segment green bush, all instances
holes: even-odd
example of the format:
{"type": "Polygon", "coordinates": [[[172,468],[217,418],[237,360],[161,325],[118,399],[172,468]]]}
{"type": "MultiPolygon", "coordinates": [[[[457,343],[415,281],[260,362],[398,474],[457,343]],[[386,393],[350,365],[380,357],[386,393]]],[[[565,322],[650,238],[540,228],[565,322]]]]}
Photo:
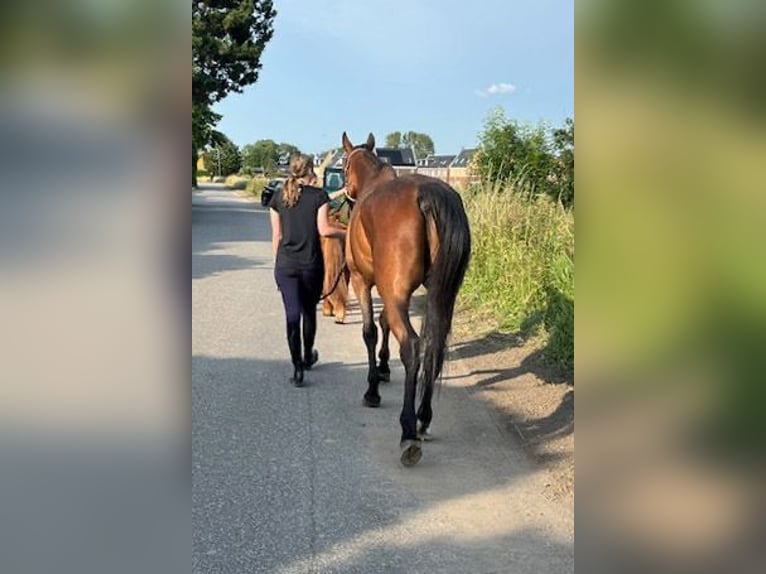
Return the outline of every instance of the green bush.
{"type": "Polygon", "coordinates": [[[569,207],[574,205],[574,121],[570,118],[566,119],[563,127],[551,130],[542,124],[533,127],[507,118],[502,109],[498,108],[489,114],[480,138],[480,147],[474,159],[477,171],[483,181],[500,183],[505,185],[521,183],[521,189],[529,194],[537,195],[545,194],[569,207]]]}
{"type": "Polygon", "coordinates": [[[245,177],[237,175],[229,175],[225,180],[225,184],[226,188],[234,190],[245,190],[249,182],[249,179],[245,177]]]}
{"type": "Polygon", "coordinates": [[[254,177],[250,179],[246,187],[246,193],[255,197],[260,198],[261,193],[263,189],[270,179],[266,177],[254,177]]]}
{"type": "Polygon", "coordinates": [[[472,257],[460,299],[471,308],[490,312],[501,330],[520,330],[529,332],[538,327],[544,328],[548,339],[546,351],[548,358],[567,367],[572,367],[574,350],[574,214],[544,195],[526,199],[524,195],[506,187],[485,185],[474,188],[465,194],[464,199],[472,231],[472,257]]]}

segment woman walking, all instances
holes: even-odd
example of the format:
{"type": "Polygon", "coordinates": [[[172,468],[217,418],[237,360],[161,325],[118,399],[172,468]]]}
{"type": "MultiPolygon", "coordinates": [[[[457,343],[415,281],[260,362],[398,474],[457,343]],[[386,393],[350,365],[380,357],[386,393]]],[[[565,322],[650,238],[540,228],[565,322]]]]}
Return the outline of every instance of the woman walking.
{"type": "Polygon", "coordinates": [[[305,155],[295,155],[290,162],[290,174],[280,193],[276,193],[269,204],[273,249],[275,256],[275,279],[283,300],[286,317],[287,340],[294,371],[290,380],[297,386],[303,386],[304,369],[309,369],[318,359],[318,354],[314,347],[316,328],[316,306],[320,298],[324,275],[323,260],[320,245],[320,236],[345,238],[345,229],[328,219],[328,196],[321,188],[315,187],[316,177],[313,167],[313,159],[305,155]]]}

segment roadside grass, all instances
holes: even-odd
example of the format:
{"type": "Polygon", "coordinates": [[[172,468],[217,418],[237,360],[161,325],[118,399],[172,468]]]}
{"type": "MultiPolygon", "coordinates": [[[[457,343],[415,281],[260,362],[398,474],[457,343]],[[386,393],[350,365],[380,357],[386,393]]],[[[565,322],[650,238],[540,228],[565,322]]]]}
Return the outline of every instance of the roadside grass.
{"type": "Polygon", "coordinates": [[[270,179],[269,177],[261,176],[250,176],[238,174],[228,176],[222,181],[227,189],[235,190],[243,192],[242,194],[260,200],[261,192],[270,179]]]}
{"type": "Polygon", "coordinates": [[[245,176],[235,175],[231,175],[225,178],[225,186],[227,189],[238,190],[245,190],[249,182],[249,178],[245,176]]]}
{"type": "Polygon", "coordinates": [[[260,200],[261,192],[271,178],[259,176],[253,176],[247,183],[245,190],[246,194],[260,200]]]}
{"type": "Polygon", "coordinates": [[[549,361],[569,370],[573,368],[574,354],[574,214],[545,196],[531,198],[510,186],[484,184],[465,191],[463,197],[472,230],[472,258],[460,296],[460,311],[472,315],[484,325],[502,332],[518,332],[524,339],[540,337],[545,341],[544,357],[549,361]]]}

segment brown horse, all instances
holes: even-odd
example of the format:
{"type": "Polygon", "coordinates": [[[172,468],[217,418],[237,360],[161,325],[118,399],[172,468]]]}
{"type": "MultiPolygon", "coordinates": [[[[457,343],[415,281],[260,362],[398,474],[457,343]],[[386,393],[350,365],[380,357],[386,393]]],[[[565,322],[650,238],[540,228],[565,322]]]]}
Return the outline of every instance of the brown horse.
{"type": "Polygon", "coordinates": [[[422,456],[420,437],[427,437],[432,415],[431,402],[434,384],[441,372],[456,299],[470,259],[471,240],[468,221],[460,195],[441,180],[419,175],[398,177],[391,166],[378,159],[374,153],[374,135],[370,134],[365,144],[354,147],[344,131],[342,141],[346,153],[345,168],[347,195],[356,202],[350,218],[346,241],[346,258],[351,274],[351,282],[359,302],[363,319],[363,334],[368,356],[368,388],[364,396],[364,404],[372,408],[380,405],[379,382],[389,378],[389,335],[392,331],[400,345],[400,357],[405,368],[404,400],[400,418],[401,428],[401,462],[407,466],[415,465],[422,456]],[[427,287],[425,312],[420,337],[413,328],[409,316],[411,295],[421,284],[427,287]],[[372,286],[376,286],[384,305],[379,318],[382,331],[382,343],[379,355],[380,363],[376,364],[377,329],[374,322],[371,292],[372,286]],[[422,350],[421,406],[415,411],[416,390],[422,350]]]}
{"type": "MultiPolygon", "coordinates": [[[[344,267],[345,261],[343,240],[332,237],[320,237],[321,247],[324,263],[324,279],[322,293],[324,297],[322,311],[324,316],[334,316],[335,323],[342,324],[345,320],[348,293],[349,271],[344,267]]],[[[341,224],[340,213],[330,212],[330,218],[341,224]]]]}

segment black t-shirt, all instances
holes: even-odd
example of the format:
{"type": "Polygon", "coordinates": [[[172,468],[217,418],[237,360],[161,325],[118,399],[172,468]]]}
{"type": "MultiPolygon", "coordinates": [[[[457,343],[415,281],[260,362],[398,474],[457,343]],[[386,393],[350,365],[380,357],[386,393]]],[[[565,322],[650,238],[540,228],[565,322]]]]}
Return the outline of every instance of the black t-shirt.
{"type": "Polygon", "coordinates": [[[282,238],[279,244],[275,267],[281,269],[312,269],[321,268],[323,264],[317,221],[317,212],[322,205],[328,202],[329,198],[322,189],[311,186],[302,186],[300,196],[295,205],[289,207],[284,203],[283,190],[275,194],[269,203],[269,207],[279,213],[281,225],[282,238]]]}

